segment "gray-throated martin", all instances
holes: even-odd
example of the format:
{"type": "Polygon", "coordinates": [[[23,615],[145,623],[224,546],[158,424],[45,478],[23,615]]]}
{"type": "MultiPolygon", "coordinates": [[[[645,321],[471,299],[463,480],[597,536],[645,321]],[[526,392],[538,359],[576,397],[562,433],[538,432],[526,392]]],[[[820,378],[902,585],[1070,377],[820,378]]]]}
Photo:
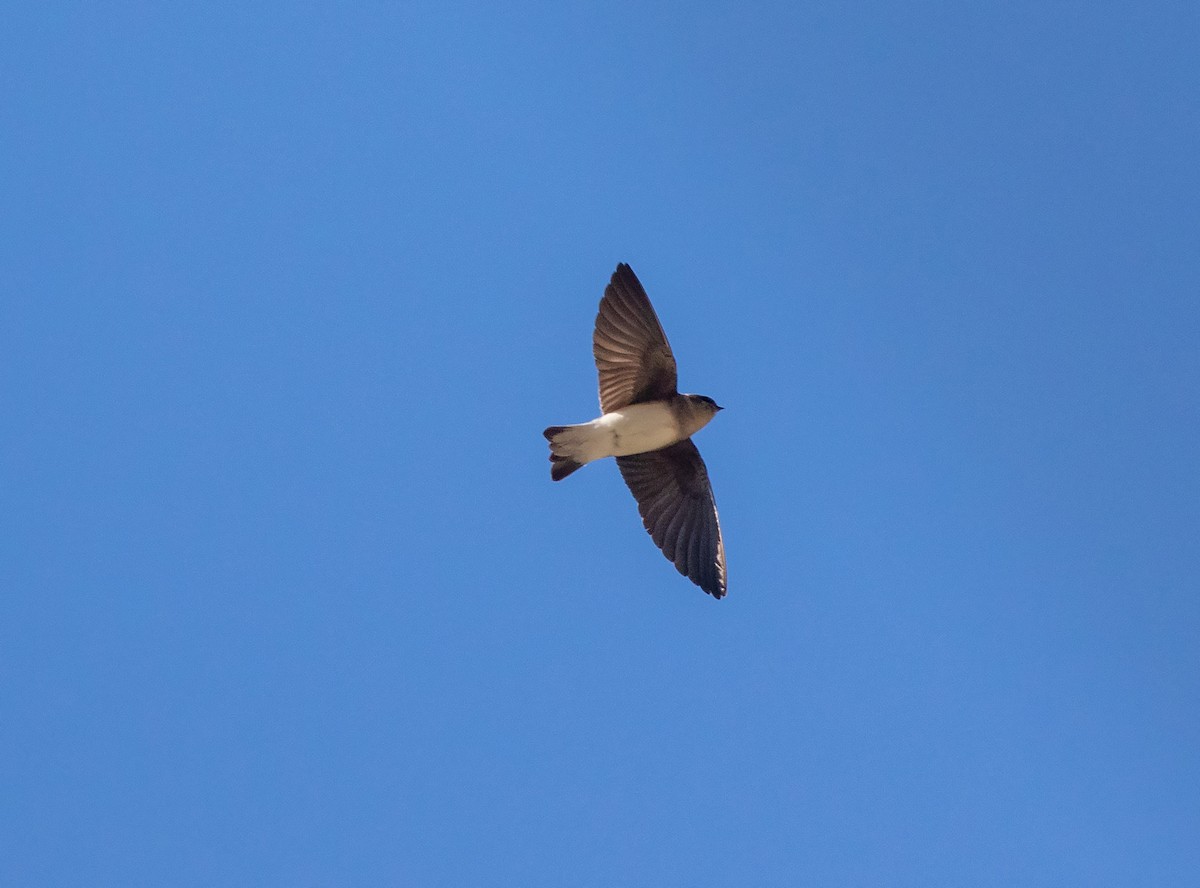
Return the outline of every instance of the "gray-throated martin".
{"type": "Polygon", "coordinates": [[[593,460],[615,455],[620,472],[636,500],[644,525],[656,544],[680,572],[718,600],[726,594],[726,566],[724,549],[714,497],[704,462],[690,438],[722,409],[710,397],[677,393],[677,365],[659,319],[631,267],[619,263],[601,300],[593,337],[593,352],[598,371],[601,417],[587,423],[545,428],[544,435],[550,443],[551,477],[557,482],[593,460]]]}

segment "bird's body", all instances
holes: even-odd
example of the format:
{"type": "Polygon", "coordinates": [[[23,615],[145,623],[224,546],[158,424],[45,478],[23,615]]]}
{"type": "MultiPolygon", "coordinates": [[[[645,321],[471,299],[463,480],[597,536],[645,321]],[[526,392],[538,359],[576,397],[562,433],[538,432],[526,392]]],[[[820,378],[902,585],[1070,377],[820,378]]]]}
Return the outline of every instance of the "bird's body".
{"type": "Polygon", "coordinates": [[[705,425],[716,414],[702,402],[696,403],[692,400],[698,396],[676,395],[673,399],[632,404],[601,416],[587,423],[555,428],[556,432],[550,439],[552,454],[563,456],[582,465],[608,456],[627,456],[661,449],[689,437],[705,425]]]}
{"type": "Polygon", "coordinates": [[[584,424],[548,427],[543,434],[550,443],[551,475],[556,482],[598,458],[616,457],[622,475],[635,497],[647,531],[677,569],[718,599],[726,592],[724,547],[707,470],[690,437],[709,422],[721,408],[706,396],[677,393],[675,360],[660,323],[642,287],[628,265],[619,264],[605,293],[596,321],[592,347],[600,378],[601,416],[584,424]]]}

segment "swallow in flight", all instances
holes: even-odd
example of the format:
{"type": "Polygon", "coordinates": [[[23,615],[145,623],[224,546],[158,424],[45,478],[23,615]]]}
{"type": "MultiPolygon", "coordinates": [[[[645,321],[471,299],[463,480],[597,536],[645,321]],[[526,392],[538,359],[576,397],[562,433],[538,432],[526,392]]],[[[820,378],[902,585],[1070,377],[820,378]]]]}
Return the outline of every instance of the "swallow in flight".
{"type": "Polygon", "coordinates": [[[637,504],[643,523],[656,545],[681,573],[717,600],[726,594],[726,560],[716,506],[706,467],[691,437],[723,409],[707,396],[678,393],[676,362],[660,322],[640,282],[628,264],[618,265],[600,303],[593,336],[593,353],[598,370],[601,416],[584,424],[548,427],[543,434],[549,442],[552,480],[559,481],[588,463],[612,455],[637,504]]]}

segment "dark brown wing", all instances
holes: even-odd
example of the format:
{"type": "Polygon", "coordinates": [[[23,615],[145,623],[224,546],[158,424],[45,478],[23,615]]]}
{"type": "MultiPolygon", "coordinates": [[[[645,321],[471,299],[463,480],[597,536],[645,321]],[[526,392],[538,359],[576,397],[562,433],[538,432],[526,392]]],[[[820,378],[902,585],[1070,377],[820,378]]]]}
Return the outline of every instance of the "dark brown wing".
{"type": "Polygon", "coordinates": [[[676,394],[677,378],[676,364],[664,331],[644,290],[630,267],[619,263],[601,301],[594,330],[593,351],[599,375],[600,407],[604,414],[638,402],[664,399],[676,394]]]}
{"type": "Polygon", "coordinates": [[[644,525],[654,541],[679,571],[716,599],[726,594],[726,568],[723,544],[715,502],[705,465],[697,449],[689,438],[660,450],[616,458],[624,480],[636,499],[644,525]]]}

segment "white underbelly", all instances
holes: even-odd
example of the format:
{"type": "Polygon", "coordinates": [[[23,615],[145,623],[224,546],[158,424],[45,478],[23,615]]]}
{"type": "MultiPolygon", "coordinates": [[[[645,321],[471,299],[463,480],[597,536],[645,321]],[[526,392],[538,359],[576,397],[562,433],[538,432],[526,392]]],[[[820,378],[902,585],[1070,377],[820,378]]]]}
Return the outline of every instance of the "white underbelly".
{"type": "Polygon", "coordinates": [[[661,449],[680,440],[680,431],[671,410],[661,403],[631,405],[604,415],[593,421],[599,438],[605,442],[606,455],[623,456],[661,449]]]}

